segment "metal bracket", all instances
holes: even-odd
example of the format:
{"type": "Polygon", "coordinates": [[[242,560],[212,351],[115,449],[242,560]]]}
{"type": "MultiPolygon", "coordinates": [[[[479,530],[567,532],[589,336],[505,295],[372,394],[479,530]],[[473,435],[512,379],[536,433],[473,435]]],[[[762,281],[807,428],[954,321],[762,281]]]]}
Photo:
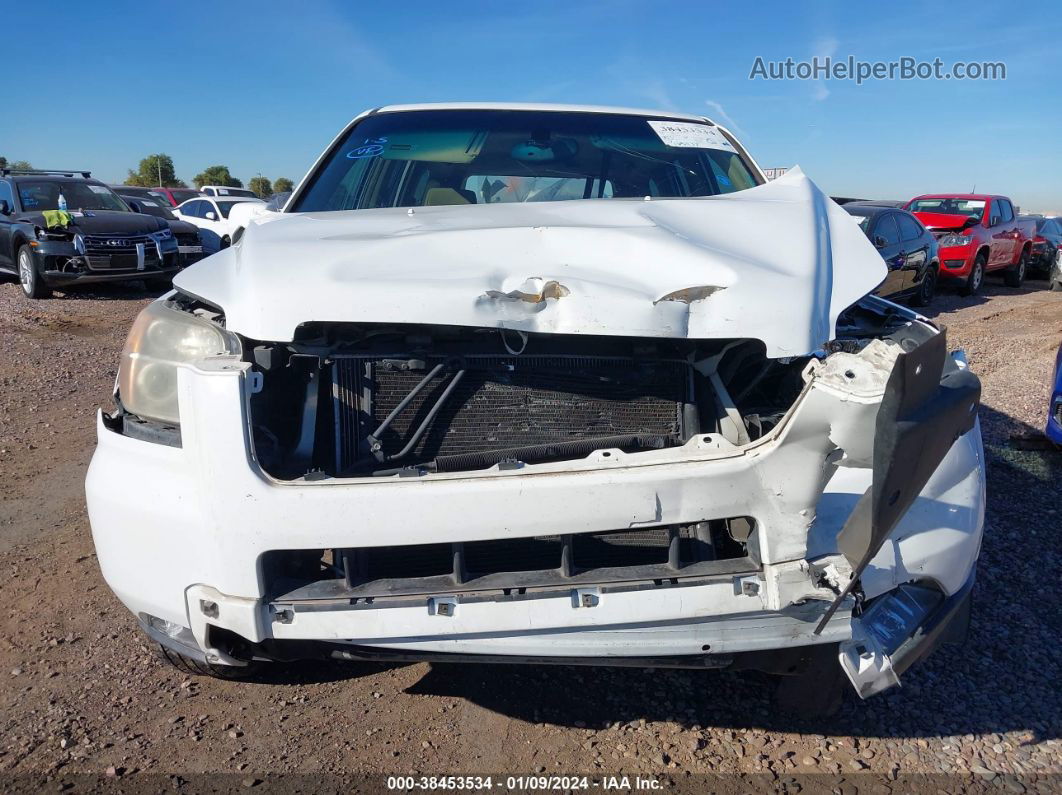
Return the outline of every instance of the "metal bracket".
{"type": "Polygon", "coordinates": [[[443,597],[433,597],[428,599],[428,611],[429,615],[435,615],[445,617],[455,617],[458,602],[456,596],[445,596],[443,597]]]}
{"type": "Polygon", "coordinates": [[[601,594],[599,588],[579,588],[572,591],[572,607],[577,609],[580,608],[592,608],[597,606],[600,602],[601,594]]]}
{"type": "Polygon", "coordinates": [[[883,651],[876,639],[866,633],[859,632],[854,638],[839,644],[839,663],[862,700],[901,683],[893,667],[891,657],[883,651]]]}

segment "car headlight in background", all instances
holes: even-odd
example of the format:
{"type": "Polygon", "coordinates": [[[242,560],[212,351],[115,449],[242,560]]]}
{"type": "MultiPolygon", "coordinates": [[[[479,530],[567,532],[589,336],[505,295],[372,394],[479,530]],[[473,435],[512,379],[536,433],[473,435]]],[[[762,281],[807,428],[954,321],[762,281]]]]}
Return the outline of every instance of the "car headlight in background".
{"type": "Polygon", "coordinates": [[[968,245],[973,240],[969,237],[961,234],[947,234],[938,241],[939,247],[951,247],[968,245]]]}
{"type": "Polygon", "coordinates": [[[151,235],[154,239],[159,240],[170,240],[173,236],[172,231],[168,228],[161,230],[156,232],[151,235]]]}
{"type": "Polygon", "coordinates": [[[67,242],[71,240],[71,233],[66,231],[51,231],[38,227],[35,230],[35,237],[40,241],[67,242]]]}
{"type": "Polygon", "coordinates": [[[119,394],[122,404],[127,411],[140,417],[175,425],[179,424],[177,388],[177,371],[179,365],[214,355],[240,353],[240,344],[237,338],[209,320],[168,306],[160,300],[151,304],[139,314],[129,334],[122,352],[118,378],[119,394]]]}

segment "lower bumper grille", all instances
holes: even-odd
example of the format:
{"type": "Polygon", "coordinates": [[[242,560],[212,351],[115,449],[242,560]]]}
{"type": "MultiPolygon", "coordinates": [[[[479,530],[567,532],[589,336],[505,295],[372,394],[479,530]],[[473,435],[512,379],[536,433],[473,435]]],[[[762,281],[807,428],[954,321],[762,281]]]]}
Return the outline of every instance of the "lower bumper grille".
{"type": "Polygon", "coordinates": [[[449,360],[429,357],[424,360],[394,360],[339,356],[333,360],[333,399],[336,433],[336,470],[341,473],[388,464],[397,467],[434,461],[439,469],[483,468],[510,457],[520,458],[532,450],[539,460],[585,455],[600,445],[634,449],[682,443],[684,436],[684,408],[692,399],[691,367],[684,361],[640,361],[622,358],[570,356],[490,356],[449,360]]]}
{"type": "Polygon", "coordinates": [[[275,551],[267,553],[262,562],[271,596],[293,599],[417,595],[453,591],[504,590],[605,583],[664,580],[745,571],[755,568],[746,555],[745,541],[753,531],[753,520],[745,517],[680,525],[618,531],[465,542],[310,551],[275,551]]]}

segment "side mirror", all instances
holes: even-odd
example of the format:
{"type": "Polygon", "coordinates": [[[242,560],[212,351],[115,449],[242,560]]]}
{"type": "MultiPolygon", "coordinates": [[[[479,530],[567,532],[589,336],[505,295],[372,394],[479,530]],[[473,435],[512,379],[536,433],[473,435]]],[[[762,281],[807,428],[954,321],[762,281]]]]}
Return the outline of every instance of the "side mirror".
{"type": "Polygon", "coordinates": [[[11,213],[12,209],[9,204],[7,200],[0,199],[0,215],[7,215],[11,213]]]}
{"type": "Polygon", "coordinates": [[[126,200],[126,202],[130,208],[134,213],[142,213],[143,211],[141,206],[138,201],[132,200],[126,200]]]}
{"type": "Polygon", "coordinates": [[[885,248],[888,244],[887,240],[883,236],[875,235],[873,241],[875,247],[880,249],[885,248]]]}
{"type": "Polygon", "coordinates": [[[990,226],[997,226],[1001,220],[1001,216],[994,215],[990,217],[990,226]]]}
{"type": "Polygon", "coordinates": [[[205,219],[212,221],[216,221],[218,216],[212,211],[208,211],[205,215],[205,219]]]}

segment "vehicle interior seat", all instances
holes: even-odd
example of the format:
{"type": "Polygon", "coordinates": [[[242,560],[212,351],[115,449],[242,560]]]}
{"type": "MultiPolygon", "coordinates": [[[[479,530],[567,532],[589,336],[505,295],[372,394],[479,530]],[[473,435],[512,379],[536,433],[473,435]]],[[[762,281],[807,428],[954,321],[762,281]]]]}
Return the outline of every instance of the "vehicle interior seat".
{"type": "Polygon", "coordinates": [[[431,187],[426,191],[424,203],[425,206],[459,205],[468,204],[476,204],[476,198],[474,192],[466,189],[457,189],[449,187],[431,187]]]}

